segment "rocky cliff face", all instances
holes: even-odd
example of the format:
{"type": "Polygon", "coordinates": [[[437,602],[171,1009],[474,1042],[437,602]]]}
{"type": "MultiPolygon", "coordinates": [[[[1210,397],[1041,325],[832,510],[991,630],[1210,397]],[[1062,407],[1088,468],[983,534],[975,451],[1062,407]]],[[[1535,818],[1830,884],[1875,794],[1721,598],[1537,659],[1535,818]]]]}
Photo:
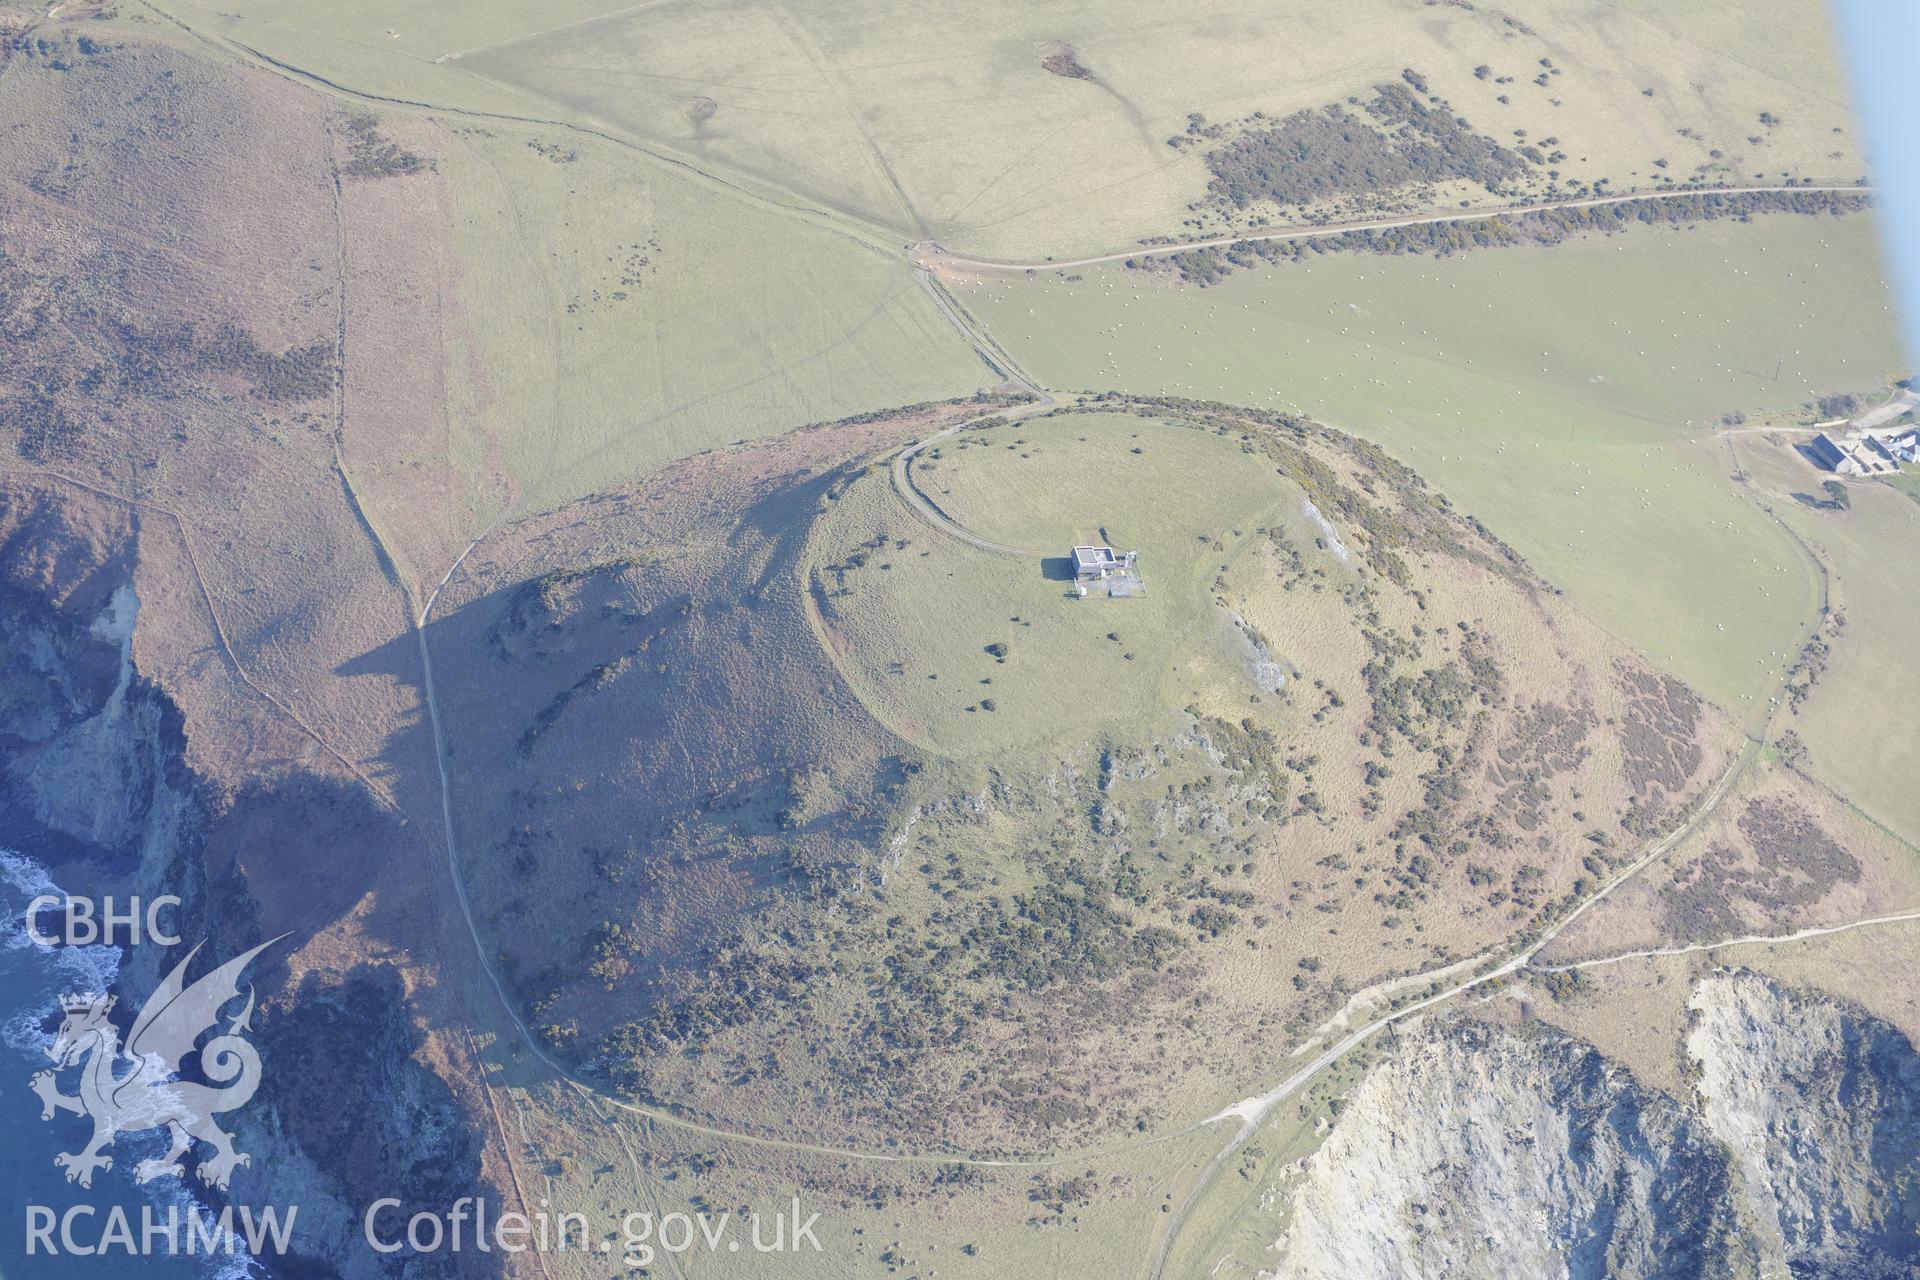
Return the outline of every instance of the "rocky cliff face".
{"type": "Polygon", "coordinates": [[[88,619],[53,616],[26,591],[0,589],[0,653],[6,657],[7,693],[0,705],[0,739],[10,747],[6,769],[12,826],[29,825],[75,850],[85,850],[120,867],[164,857],[164,846],[192,822],[187,782],[176,762],[181,736],[179,718],[165,698],[134,671],[130,644],[140,601],[130,585],[121,584],[88,619]]]}
{"type": "MultiPolygon", "coordinates": [[[[178,856],[204,836],[205,816],[180,757],[183,744],[180,716],[165,694],[136,672],[130,645],[140,602],[131,585],[121,584],[91,618],[46,610],[27,592],[4,590],[5,618],[0,624],[0,655],[6,659],[9,698],[0,707],[0,745],[6,748],[5,764],[0,766],[0,839],[59,857],[76,857],[113,879],[121,896],[154,897],[169,893],[200,906],[204,900],[203,868],[197,859],[178,856]]],[[[129,979],[151,985],[153,956],[136,951],[127,960],[129,979]]]]}
{"type": "Polygon", "coordinates": [[[1707,1122],[1731,1153],[1754,1229],[1771,1264],[1783,1263],[1797,1274],[1854,1277],[1911,1276],[1920,1264],[1920,1055],[1898,1030],[1821,996],[1788,990],[1753,974],[1713,974],[1698,984],[1690,1004],[1697,1018],[1686,1048],[1699,1065],[1701,1106],[1707,1122]]]}
{"type": "Polygon", "coordinates": [[[1685,1049],[1698,1066],[1697,1096],[1677,1099],[1648,1088],[1585,1042],[1535,1027],[1515,1030],[1461,1019],[1401,1034],[1399,1048],[1356,1087],[1331,1138],[1307,1161],[1293,1193],[1290,1232],[1277,1243],[1277,1277],[1456,1276],[1525,1278],[1822,1276],[1873,1278],[1912,1275],[1920,1261],[1920,1125],[1920,1058],[1899,1031],[1823,995],[1789,992],[1751,973],[1715,973],[1701,980],[1691,997],[1696,1020],[1685,1049]]]}
{"type": "Polygon", "coordinates": [[[1467,1275],[1532,1280],[1556,1276],[1692,1277],[1735,1273],[1717,1262],[1732,1229],[1730,1162],[1689,1109],[1644,1088],[1588,1045],[1551,1033],[1521,1034],[1467,1022],[1402,1037],[1402,1050],[1360,1084],[1333,1135],[1311,1161],[1295,1201],[1291,1238],[1283,1244],[1286,1277],[1467,1275]]]}
{"type": "MultiPolygon", "coordinates": [[[[165,921],[191,944],[205,939],[226,955],[268,934],[248,884],[211,852],[236,816],[297,832],[304,793],[292,776],[248,789],[243,810],[188,764],[181,712],[165,689],[138,671],[131,641],[141,602],[124,578],[56,602],[34,585],[0,580],[0,844],[58,865],[67,889],[117,898],[177,894],[184,907],[165,921]]],[[[261,1259],[269,1273],[371,1277],[395,1272],[361,1243],[360,1209],[382,1194],[408,1198],[407,1209],[447,1204],[480,1187],[479,1138],[447,1082],[421,1062],[423,1037],[399,977],[390,967],[354,967],[337,984],[291,979],[284,964],[271,956],[252,972],[262,997],[251,1028],[267,1070],[256,1098],[224,1121],[252,1160],[227,1193],[236,1202],[299,1207],[292,1257],[261,1259]]],[[[137,945],[125,948],[116,989],[134,1008],[182,954],[175,948],[137,945]]],[[[424,1257],[407,1271],[422,1277],[453,1272],[456,1260],[424,1257]]],[[[55,518],[39,529],[47,544],[75,550],[55,518]]]]}

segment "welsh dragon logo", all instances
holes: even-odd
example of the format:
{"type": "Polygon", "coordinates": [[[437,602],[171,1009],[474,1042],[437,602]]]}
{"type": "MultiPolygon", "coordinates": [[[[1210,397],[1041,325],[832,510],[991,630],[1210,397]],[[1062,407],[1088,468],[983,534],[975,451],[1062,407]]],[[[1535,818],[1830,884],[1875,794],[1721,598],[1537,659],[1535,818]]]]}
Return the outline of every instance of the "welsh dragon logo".
{"type": "Polygon", "coordinates": [[[57,1067],[34,1074],[30,1084],[43,1101],[43,1121],[63,1110],[92,1119],[92,1139],[79,1152],[54,1156],[69,1181],[90,1188],[94,1171],[112,1169],[112,1157],[102,1153],[119,1135],[166,1127],[172,1143],[164,1157],[142,1160],[133,1171],[136,1183],[183,1173],[180,1161],[198,1140],[213,1148],[213,1154],[200,1160],[197,1171],[202,1182],[225,1190],[236,1167],[252,1163],[215,1122],[214,1115],[236,1109],[251,1100],[261,1080],[261,1059],[245,1036],[255,1001],[250,987],[243,1008],[228,1020],[225,1030],[197,1048],[199,1071],[211,1084],[181,1078],[181,1066],[205,1031],[218,1028],[222,1009],[241,996],[237,981],[249,963],[277,938],[248,951],[188,985],[184,973],[201,947],[196,946],[166,977],[138,1013],[124,1046],[109,1017],[116,998],[96,993],[62,996],[64,1020],[48,1053],[57,1067]],[[58,1072],[75,1067],[82,1069],[76,1097],[58,1091],[58,1072]]]}

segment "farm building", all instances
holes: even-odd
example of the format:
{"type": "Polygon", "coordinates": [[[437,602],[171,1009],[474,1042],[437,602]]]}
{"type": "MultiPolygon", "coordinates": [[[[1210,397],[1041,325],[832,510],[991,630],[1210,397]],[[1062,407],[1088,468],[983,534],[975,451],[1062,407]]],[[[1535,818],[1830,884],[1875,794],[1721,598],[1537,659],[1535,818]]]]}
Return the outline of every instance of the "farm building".
{"type": "Polygon", "coordinates": [[[1898,472],[1901,460],[1894,447],[1874,434],[1860,432],[1838,440],[1824,431],[1807,444],[1806,452],[1809,458],[1822,468],[1844,475],[1875,475],[1898,472]]]}
{"type": "Polygon", "coordinates": [[[1835,440],[1825,432],[1820,432],[1807,446],[1807,454],[1810,459],[1824,469],[1839,472],[1848,464],[1848,456],[1835,440]]]}

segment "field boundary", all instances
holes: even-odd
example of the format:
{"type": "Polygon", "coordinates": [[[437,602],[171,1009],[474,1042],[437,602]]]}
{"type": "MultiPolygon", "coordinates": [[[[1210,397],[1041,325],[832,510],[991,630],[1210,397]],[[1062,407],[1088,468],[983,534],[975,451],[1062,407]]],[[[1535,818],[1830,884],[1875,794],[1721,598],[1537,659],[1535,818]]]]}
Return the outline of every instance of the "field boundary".
{"type": "Polygon", "coordinates": [[[1027,262],[971,258],[951,253],[936,242],[923,242],[910,250],[910,260],[923,269],[947,268],[965,272],[1033,272],[1065,270],[1131,259],[1168,257],[1188,251],[1264,241],[1327,238],[1352,232],[1489,220],[1562,210],[1716,195],[1729,196],[1791,193],[1873,194],[1876,188],[1866,184],[1786,185],[1702,187],[1560,200],[1528,205],[1517,205],[1451,213],[1389,217],[1280,228],[1164,244],[1143,245],[1127,250],[1074,259],[1027,262]]]}

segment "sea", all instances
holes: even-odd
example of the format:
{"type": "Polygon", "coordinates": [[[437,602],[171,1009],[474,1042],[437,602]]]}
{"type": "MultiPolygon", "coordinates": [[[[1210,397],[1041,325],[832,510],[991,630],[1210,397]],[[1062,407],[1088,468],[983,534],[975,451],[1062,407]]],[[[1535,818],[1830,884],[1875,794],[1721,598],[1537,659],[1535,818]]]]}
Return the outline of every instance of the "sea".
{"type": "MultiPolygon", "coordinates": [[[[138,1187],[130,1176],[136,1161],[163,1153],[167,1142],[159,1132],[119,1137],[111,1151],[115,1167],[95,1174],[91,1190],[68,1183],[54,1155],[79,1150],[91,1131],[86,1119],[63,1111],[42,1122],[40,1099],[29,1086],[33,1074],[51,1065],[46,1052],[61,1019],[60,996],[68,992],[110,990],[124,957],[118,946],[46,946],[29,935],[24,918],[28,904],[40,894],[63,896],[43,867],[21,852],[0,847],[0,1136],[0,1280],[117,1280],[126,1275],[168,1280],[236,1280],[264,1274],[241,1247],[231,1258],[169,1256],[164,1245],[131,1256],[119,1250],[96,1256],[28,1254],[28,1221],[33,1206],[45,1206],[60,1220],[74,1206],[92,1206],[94,1216],[74,1216],[76,1244],[98,1244],[114,1206],[121,1208],[138,1241],[144,1208],[151,1219],[164,1222],[171,1207],[183,1223],[194,1204],[181,1178],[167,1178],[138,1187]]],[[[77,1072],[65,1072],[62,1091],[72,1092],[77,1072]]]]}

